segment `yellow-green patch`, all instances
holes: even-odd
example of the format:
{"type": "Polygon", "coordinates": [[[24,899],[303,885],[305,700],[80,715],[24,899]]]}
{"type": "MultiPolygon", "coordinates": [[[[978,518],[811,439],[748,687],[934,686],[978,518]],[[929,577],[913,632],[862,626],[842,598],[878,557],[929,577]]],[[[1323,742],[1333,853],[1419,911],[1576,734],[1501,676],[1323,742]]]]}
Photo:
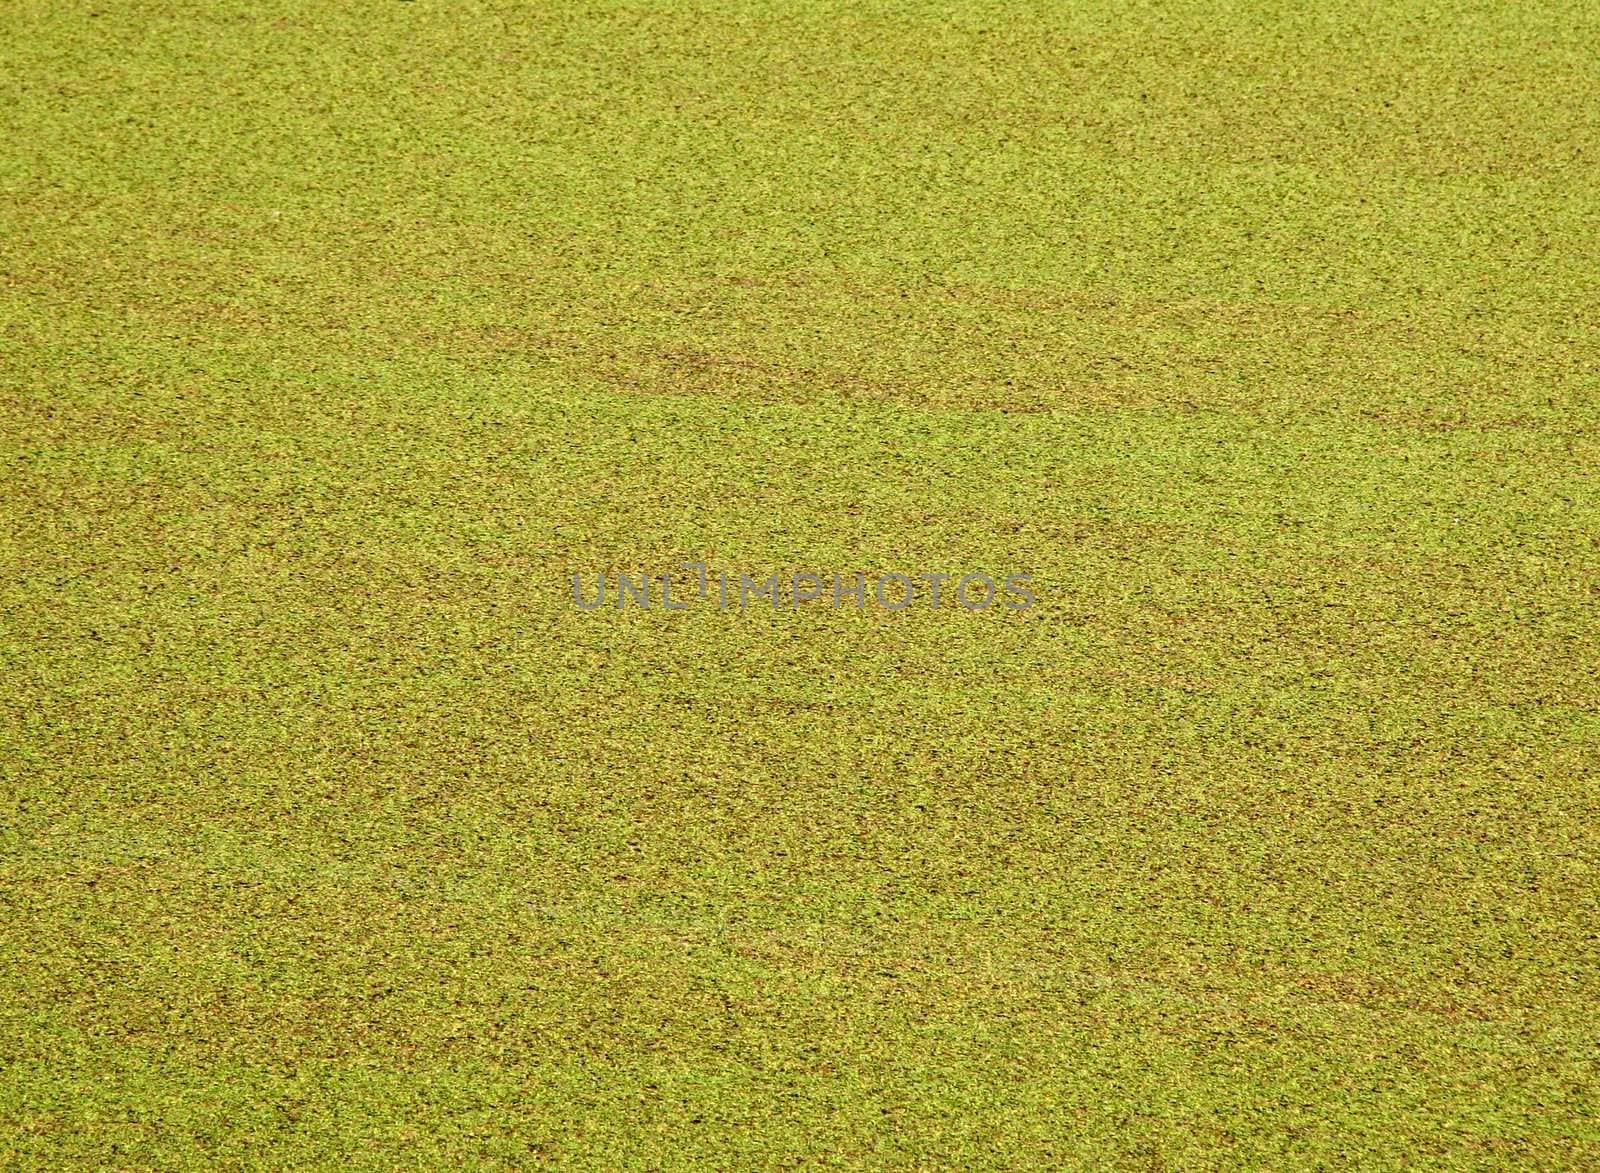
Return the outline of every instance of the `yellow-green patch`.
{"type": "Polygon", "coordinates": [[[0,1155],[16,1168],[776,1167],[1587,1167],[1600,1159],[1600,208],[1600,7],[1574,3],[1135,4],[143,3],[12,0],[0,20],[0,1155]],[[731,574],[1032,573],[1034,608],[576,608],[569,576],[667,571],[694,560],[731,574]]]}

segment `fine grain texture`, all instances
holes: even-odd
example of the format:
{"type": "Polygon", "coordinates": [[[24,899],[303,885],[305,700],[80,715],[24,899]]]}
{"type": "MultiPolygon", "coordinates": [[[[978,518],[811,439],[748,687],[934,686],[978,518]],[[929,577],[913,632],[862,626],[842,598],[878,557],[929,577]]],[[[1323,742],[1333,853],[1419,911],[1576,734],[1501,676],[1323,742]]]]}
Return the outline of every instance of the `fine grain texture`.
{"type": "Polygon", "coordinates": [[[0,0],[0,1166],[22,1169],[771,1168],[1596,1168],[1600,1148],[1600,5],[1576,2],[611,3],[0,0]],[[665,571],[696,560],[732,576],[1031,572],[1035,607],[575,607],[570,576],[665,571]]]}

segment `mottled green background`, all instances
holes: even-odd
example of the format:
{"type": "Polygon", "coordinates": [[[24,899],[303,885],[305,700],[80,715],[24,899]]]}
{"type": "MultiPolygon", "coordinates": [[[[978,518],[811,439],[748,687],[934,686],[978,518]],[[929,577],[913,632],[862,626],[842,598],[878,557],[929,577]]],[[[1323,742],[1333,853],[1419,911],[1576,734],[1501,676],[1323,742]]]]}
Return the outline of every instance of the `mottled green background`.
{"type": "Polygon", "coordinates": [[[0,36],[0,1163],[19,1168],[777,1167],[1593,1167],[1600,1156],[1600,8],[1593,3],[744,4],[3,2],[0,36]],[[1033,571],[1040,605],[1028,611],[578,612],[568,573],[664,567],[689,558],[734,572],[1033,571]]]}

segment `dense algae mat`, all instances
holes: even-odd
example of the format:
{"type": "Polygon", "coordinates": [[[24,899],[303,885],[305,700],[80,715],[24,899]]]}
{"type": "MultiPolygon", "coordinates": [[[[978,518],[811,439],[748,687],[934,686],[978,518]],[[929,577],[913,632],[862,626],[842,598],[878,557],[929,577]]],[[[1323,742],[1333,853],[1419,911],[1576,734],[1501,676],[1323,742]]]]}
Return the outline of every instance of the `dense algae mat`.
{"type": "Polygon", "coordinates": [[[15,1],[0,11],[0,868],[0,1152],[7,1167],[394,1167],[402,1164],[1104,1166],[1579,1167],[1599,1163],[1600,786],[1600,10],[1591,4],[926,5],[82,4],[15,1]],[[577,610],[569,574],[663,569],[693,559],[736,573],[1034,572],[1033,609],[577,610]]]}

